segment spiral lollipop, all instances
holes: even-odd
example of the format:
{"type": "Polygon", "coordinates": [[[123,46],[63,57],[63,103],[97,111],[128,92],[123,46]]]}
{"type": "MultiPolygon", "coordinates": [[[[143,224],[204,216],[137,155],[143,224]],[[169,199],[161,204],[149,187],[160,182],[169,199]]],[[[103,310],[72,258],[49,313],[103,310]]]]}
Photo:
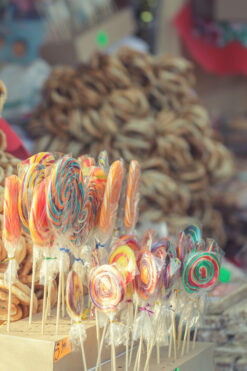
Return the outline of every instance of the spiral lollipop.
{"type": "Polygon", "coordinates": [[[16,263],[13,268],[14,255],[16,247],[20,238],[21,232],[21,225],[18,213],[18,203],[19,189],[20,187],[18,178],[14,175],[5,178],[4,201],[3,224],[3,238],[6,250],[8,251],[9,265],[7,270],[5,273],[6,278],[9,283],[8,315],[7,330],[10,331],[10,321],[11,305],[12,283],[16,279],[17,268],[16,263]]]}
{"type": "Polygon", "coordinates": [[[91,299],[94,304],[100,311],[107,312],[115,312],[118,306],[123,300],[125,295],[126,289],[125,279],[123,275],[118,268],[114,265],[102,265],[97,267],[92,271],[89,284],[89,290],[91,299]]]}
{"type": "Polygon", "coordinates": [[[20,183],[21,185],[18,200],[18,206],[19,214],[21,222],[23,229],[26,233],[29,233],[29,214],[31,206],[32,198],[35,188],[45,177],[45,168],[43,165],[31,164],[22,175],[20,183]]]}
{"type": "Polygon", "coordinates": [[[205,290],[211,288],[217,281],[219,276],[220,268],[220,262],[219,258],[216,253],[210,252],[200,252],[191,254],[185,262],[182,274],[182,281],[184,289],[189,293],[199,292],[201,290],[205,290]]]}
{"type": "Polygon", "coordinates": [[[34,191],[31,206],[29,220],[29,227],[30,233],[33,243],[33,263],[32,276],[31,297],[29,317],[29,326],[32,322],[32,315],[33,301],[35,280],[37,260],[39,256],[39,249],[44,248],[49,246],[52,239],[52,235],[50,227],[48,222],[46,206],[47,199],[46,198],[46,184],[47,182],[45,178],[42,182],[38,184],[34,191]]]}
{"type": "Polygon", "coordinates": [[[98,159],[98,166],[103,170],[105,174],[108,174],[109,170],[109,164],[108,155],[107,151],[103,151],[101,152],[100,153],[98,159]]]}
{"type": "Polygon", "coordinates": [[[116,263],[119,269],[123,272],[126,279],[126,285],[128,285],[133,279],[135,275],[136,269],[136,261],[134,252],[133,252],[129,246],[125,245],[124,246],[120,246],[115,249],[110,255],[108,260],[108,264],[111,264],[116,263]]]}
{"type": "Polygon", "coordinates": [[[137,219],[137,214],[139,199],[140,198],[139,191],[141,174],[140,165],[138,161],[132,160],[129,167],[129,171],[127,183],[126,194],[125,208],[124,219],[125,228],[128,230],[134,230],[137,219]]]}
{"type": "Polygon", "coordinates": [[[149,251],[145,251],[138,260],[137,265],[139,272],[136,276],[134,282],[134,287],[138,295],[143,299],[147,299],[153,295],[156,291],[158,284],[160,276],[160,271],[157,264],[157,258],[149,251]]]}
{"type": "Polygon", "coordinates": [[[76,223],[82,207],[84,199],[83,182],[83,178],[79,163],[72,158],[65,156],[57,162],[50,176],[47,193],[47,215],[51,224],[54,229],[55,233],[64,234],[71,231],[72,228],[76,223]]]}
{"type": "MultiPolygon", "coordinates": [[[[66,156],[58,160],[51,172],[47,189],[47,215],[57,240],[61,243],[60,239],[62,235],[65,235],[65,241],[68,240],[75,244],[81,239],[80,234],[84,232],[83,228],[85,221],[80,218],[84,201],[83,178],[79,162],[70,157],[66,156]]],[[[58,331],[58,327],[60,312],[61,286],[64,278],[64,268],[68,259],[63,245],[60,249],[59,258],[59,276],[58,299],[57,311],[56,332],[58,331]]]]}
{"type": "Polygon", "coordinates": [[[92,166],[96,166],[95,160],[92,156],[86,155],[82,155],[78,157],[77,160],[79,163],[81,167],[82,168],[88,168],[92,166]]]}
{"type": "Polygon", "coordinates": [[[153,244],[151,250],[151,251],[155,256],[163,261],[165,261],[166,258],[168,254],[168,250],[170,246],[170,241],[167,239],[169,238],[163,238],[153,244]]]}
{"type": "Polygon", "coordinates": [[[118,240],[117,245],[128,245],[133,251],[136,257],[138,257],[140,252],[141,252],[141,248],[139,244],[133,235],[132,235],[124,234],[126,235],[121,235],[118,240]]]}
{"type": "Polygon", "coordinates": [[[19,164],[19,169],[23,170],[22,169],[33,164],[42,165],[48,167],[55,163],[55,159],[53,155],[51,153],[47,152],[41,152],[34,155],[23,161],[19,164]]]}
{"type": "Polygon", "coordinates": [[[184,229],[184,233],[187,238],[188,238],[190,246],[190,250],[197,250],[197,248],[199,244],[201,241],[201,232],[199,227],[195,225],[189,225],[184,229]]]}
{"type": "Polygon", "coordinates": [[[111,166],[109,172],[106,185],[103,203],[102,204],[101,210],[98,227],[102,237],[106,240],[110,235],[114,228],[116,219],[121,190],[124,172],[123,162],[119,161],[115,161],[111,166]]]}
{"type": "Polygon", "coordinates": [[[70,271],[68,275],[67,281],[66,292],[66,298],[67,310],[72,321],[76,321],[76,325],[71,327],[71,332],[72,342],[77,340],[77,336],[80,340],[84,370],[87,370],[86,360],[84,346],[84,342],[86,338],[86,333],[85,326],[81,323],[81,319],[83,314],[83,287],[79,277],[74,271],[70,271]]]}

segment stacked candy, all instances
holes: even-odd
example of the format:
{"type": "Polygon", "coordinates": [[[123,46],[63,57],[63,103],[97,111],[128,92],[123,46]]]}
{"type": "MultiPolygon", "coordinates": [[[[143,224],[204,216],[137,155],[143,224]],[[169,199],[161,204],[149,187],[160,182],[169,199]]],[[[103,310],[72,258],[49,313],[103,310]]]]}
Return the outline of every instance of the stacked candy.
{"type": "MultiPolygon", "coordinates": [[[[19,237],[21,228],[33,238],[34,247],[32,293],[34,287],[37,259],[43,254],[44,301],[43,306],[43,329],[49,313],[49,283],[59,271],[59,282],[56,332],[59,327],[60,308],[65,302],[65,278],[68,277],[66,298],[67,308],[72,320],[79,322],[84,311],[83,296],[83,286],[88,286],[92,309],[95,313],[98,349],[97,369],[101,362],[101,352],[104,341],[111,344],[113,369],[116,370],[115,353],[115,345],[122,343],[126,345],[126,371],[131,366],[133,342],[139,338],[139,345],[134,366],[135,371],[141,368],[141,354],[143,342],[147,342],[147,357],[143,370],[148,370],[149,361],[153,348],[169,338],[169,353],[176,357],[180,349],[182,354],[189,349],[190,330],[195,326],[195,335],[206,294],[218,280],[221,256],[220,250],[214,240],[204,242],[199,228],[192,224],[182,230],[175,241],[167,237],[157,238],[154,231],[148,230],[141,239],[136,232],[141,172],[138,161],[131,161],[125,183],[124,178],[124,165],[122,161],[116,161],[109,166],[107,152],[102,152],[97,161],[89,155],[83,155],[76,160],[68,156],[62,156],[57,159],[50,153],[41,153],[33,156],[22,163],[19,170],[19,178],[15,177],[6,182],[4,214],[4,232],[6,247],[13,248],[19,237]],[[99,325],[103,323],[104,331],[100,339],[99,325]],[[180,316],[178,327],[175,320],[176,315],[180,316]],[[165,323],[161,334],[159,323],[165,323]]],[[[74,332],[79,336],[84,364],[86,365],[83,343],[85,339],[84,326],[80,323],[74,332]]],[[[30,313],[30,325],[32,317],[32,303],[30,313]]],[[[8,256],[11,263],[13,253],[8,256]]]]}

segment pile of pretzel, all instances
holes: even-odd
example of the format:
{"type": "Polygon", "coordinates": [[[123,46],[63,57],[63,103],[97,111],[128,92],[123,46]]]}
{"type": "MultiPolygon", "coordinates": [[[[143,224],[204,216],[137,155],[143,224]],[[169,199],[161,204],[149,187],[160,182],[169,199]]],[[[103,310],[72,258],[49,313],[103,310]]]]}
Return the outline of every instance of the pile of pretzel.
{"type": "Polygon", "coordinates": [[[134,158],[141,162],[143,175],[141,214],[153,221],[166,220],[172,228],[188,215],[200,219],[208,231],[214,230],[214,237],[223,243],[224,235],[221,216],[212,206],[209,196],[210,186],[230,176],[233,169],[232,157],[226,148],[214,138],[207,112],[201,104],[193,89],[195,81],[192,64],[185,59],[171,56],[155,57],[128,49],[123,47],[116,55],[95,54],[89,64],[84,64],[77,67],[55,67],[44,86],[42,102],[35,112],[29,125],[29,131],[37,140],[36,151],[46,150],[67,152],[76,156],[82,153],[98,154],[103,148],[108,151],[112,160],[122,157],[127,163],[134,158]]]}
{"type": "MultiPolygon", "coordinates": [[[[23,235],[17,248],[16,253],[16,259],[19,266],[17,281],[13,284],[12,291],[11,321],[15,321],[28,316],[29,312],[30,299],[31,293],[30,289],[32,277],[32,243],[30,237],[23,235]]],[[[3,208],[3,202],[4,182],[6,177],[12,174],[17,174],[17,168],[20,161],[5,151],[6,147],[6,138],[4,133],[0,129],[0,324],[7,320],[8,310],[8,284],[5,283],[4,274],[8,265],[7,255],[2,238],[3,208]]],[[[39,268],[37,274],[37,278],[35,286],[33,313],[42,311],[43,295],[43,286],[39,284],[39,268]]],[[[56,291],[56,282],[53,281],[51,296],[51,306],[55,305],[57,296],[56,291]]]]}

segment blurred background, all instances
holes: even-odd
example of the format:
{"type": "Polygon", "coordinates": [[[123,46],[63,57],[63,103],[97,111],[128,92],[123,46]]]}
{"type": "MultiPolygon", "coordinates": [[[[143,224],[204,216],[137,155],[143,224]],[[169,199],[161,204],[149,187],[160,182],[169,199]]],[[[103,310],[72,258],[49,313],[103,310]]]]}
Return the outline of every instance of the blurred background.
{"type": "MultiPolygon", "coordinates": [[[[246,297],[247,239],[247,118],[246,114],[247,78],[247,2],[243,0],[129,0],[0,0],[0,79],[7,85],[8,95],[0,123],[0,128],[7,136],[1,135],[1,149],[21,159],[31,153],[41,151],[64,152],[77,156],[83,153],[97,154],[103,149],[107,149],[112,160],[121,157],[128,163],[134,157],[142,164],[142,195],[140,223],[158,228],[166,223],[170,234],[176,234],[181,224],[200,223],[206,236],[213,237],[225,251],[229,263],[224,280],[229,283],[230,277],[238,276],[238,286],[225,286],[224,292],[214,294],[228,301],[224,309],[216,311],[221,320],[213,313],[200,333],[201,339],[217,342],[215,358],[219,370],[247,370],[247,331],[240,323],[247,315],[242,313],[247,306],[237,306],[242,316],[236,315],[236,305],[233,311],[226,309],[246,297]],[[231,319],[231,330],[227,325],[231,319]]],[[[6,168],[0,163],[6,174],[6,168]]]]}

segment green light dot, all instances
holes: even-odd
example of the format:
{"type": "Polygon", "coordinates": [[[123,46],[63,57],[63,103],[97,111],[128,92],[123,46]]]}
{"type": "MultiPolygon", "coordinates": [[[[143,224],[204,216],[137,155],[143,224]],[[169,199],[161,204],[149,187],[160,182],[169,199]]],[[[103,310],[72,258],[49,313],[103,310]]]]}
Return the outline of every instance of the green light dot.
{"type": "Polygon", "coordinates": [[[141,14],[141,20],[146,23],[148,23],[152,21],[153,20],[153,16],[151,12],[147,11],[143,11],[141,14]]]}
{"type": "Polygon", "coordinates": [[[97,38],[97,44],[101,47],[105,47],[107,46],[109,41],[108,36],[108,34],[104,31],[99,31],[96,36],[97,38]]]}

